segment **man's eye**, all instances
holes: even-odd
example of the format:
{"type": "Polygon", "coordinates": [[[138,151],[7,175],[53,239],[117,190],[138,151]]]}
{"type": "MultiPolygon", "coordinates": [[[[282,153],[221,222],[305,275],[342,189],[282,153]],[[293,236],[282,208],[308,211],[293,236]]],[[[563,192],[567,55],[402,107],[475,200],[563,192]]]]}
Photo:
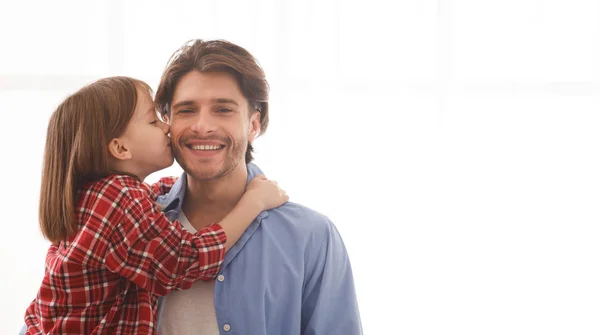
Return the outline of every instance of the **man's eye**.
{"type": "Polygon", "coordinates": [[[185,114],[188,113],[192,113],[193,111],[189,109],[183,109],[185,110],[180,110],[177,112],[181,114],[181,113],[185,114]]]}
{"type": "Polygon", "coordinates": [[[219,113],[227,113],[233,111],[229,108],[221,107],[222,108],[217,108],[216,112],[217,111],[219,113]]]}

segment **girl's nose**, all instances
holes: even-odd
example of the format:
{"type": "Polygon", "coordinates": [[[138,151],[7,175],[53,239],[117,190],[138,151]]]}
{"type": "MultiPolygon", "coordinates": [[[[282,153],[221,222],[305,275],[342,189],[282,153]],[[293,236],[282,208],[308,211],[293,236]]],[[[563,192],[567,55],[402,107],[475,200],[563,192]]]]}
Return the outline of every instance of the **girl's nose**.
{"type": "Polygon", "coordinates": [[[161,128],[165,134],[168,134],[170,130],[170,126],[167,124],[161,121],[160,120],[160,124],[161,128]]]}

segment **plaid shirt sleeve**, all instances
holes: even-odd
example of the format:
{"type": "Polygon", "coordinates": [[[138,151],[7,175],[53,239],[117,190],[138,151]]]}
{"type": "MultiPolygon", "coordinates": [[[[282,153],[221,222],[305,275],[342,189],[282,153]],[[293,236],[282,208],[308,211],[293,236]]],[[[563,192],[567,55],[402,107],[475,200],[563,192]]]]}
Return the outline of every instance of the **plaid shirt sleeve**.
{"type": "Polygon", "coordinates": [[[178,177],[163,177],[157,182],[151,185],[150,187],[154,195],[153,194],[154,199],[155,197],[169,193],[174,184],[178,181],[178,177]]]}
{"type": "Polygon", "coordinates": [[[193,234],[186,231],[178,221],[171,223],[152,200],[150,187],[130,177],[120,176],[110,179],[98,196],[113,200],[101,202],[93,209],[95,217],[103,222],[99,226],[104,226],[110,230],[109,234],[96,245],[95,249],[104,253],[104,264],[111,271],[117,273],[143,288],[157,295],[165,295],[174,289],[187,289],[197,280],[207,280],[215,278],[224,259],[226,236],[221,226],[215,223],[193,234]]]}

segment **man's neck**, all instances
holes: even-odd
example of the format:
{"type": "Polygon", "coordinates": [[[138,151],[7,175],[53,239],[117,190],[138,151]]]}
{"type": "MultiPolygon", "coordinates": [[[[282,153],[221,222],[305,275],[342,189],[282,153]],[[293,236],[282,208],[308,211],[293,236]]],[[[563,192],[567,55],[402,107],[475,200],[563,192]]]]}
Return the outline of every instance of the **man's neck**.
{"type": "Polygon", "coordinates": [[[246,187],[248,174],[246,169],[246,165],[242,163],[227,175],[211,180],[198,180],[187,174],[187,184],[185,197],[182,205],[182,209],[191,225],[197,230],[199,230],[213,223],[221,221],[237,204],[243,195],[246,187]]]}

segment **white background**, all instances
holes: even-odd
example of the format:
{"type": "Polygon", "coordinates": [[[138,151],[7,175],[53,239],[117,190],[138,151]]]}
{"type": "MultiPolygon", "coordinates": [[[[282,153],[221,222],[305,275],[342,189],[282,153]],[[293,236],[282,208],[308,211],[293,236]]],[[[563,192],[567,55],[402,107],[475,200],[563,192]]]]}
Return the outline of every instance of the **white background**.
{"type": "MultiPolygon", "coordinates": [[[[365,334],[600,334],[600,130],[600,2],[589,0],[456,0],[350,1],[344,0],[164,1],[11,1],[0,4],[0,110],[3,122],[0,130],[2,179],[0,257],[0,334],[17,333],[26,307],[34,297],[42,276],[47,245],[38,230],[37,212],[42,154],[48,117],[63,98],[91,80],[112,75],[128,75],[147,81],[155,90],[170,54],[190,38],[226,39],[243,46],[259,59],[271,84],[271,124],[265,136],[256,141],[256,161],[270,178],[280,181],[294,200],[324,213],[335,222],[344,239],[352,261],[365,334]]],[[[149,178],[181,173],[176,165],[149,178]]]]}

